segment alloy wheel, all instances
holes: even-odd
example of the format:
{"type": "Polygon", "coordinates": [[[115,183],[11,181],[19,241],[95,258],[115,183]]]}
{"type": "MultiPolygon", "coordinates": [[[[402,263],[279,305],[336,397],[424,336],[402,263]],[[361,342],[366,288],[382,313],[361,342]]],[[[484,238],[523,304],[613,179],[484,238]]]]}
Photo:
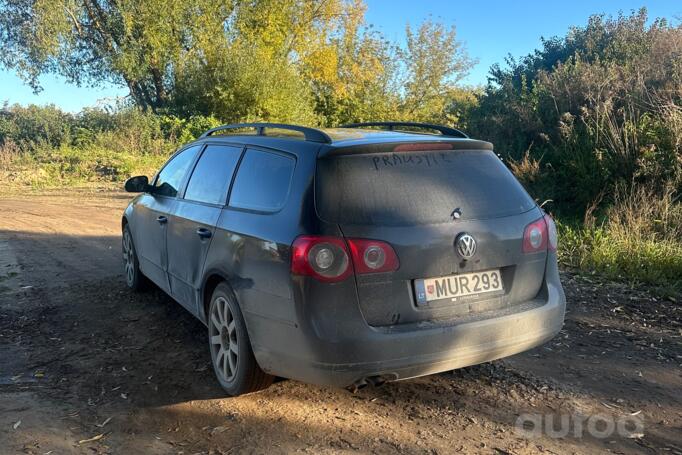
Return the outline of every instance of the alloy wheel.
{"type": "Polygon", "coordinates": [[[220,295],[215,301],[210,315],[209,330],[211,353],[216,369],[224,381],[231,382],[234,378],[237,372],[238,362],[238,345],[236,321],[227,300],[220,295]]]}
{"type": "Polygon", "coordinates": [[[129,232],[126,228],[123,235],[123,254],[124,264],[127,282],[130,284],[134,281],[135,268],[134,259],[134,251],[131,237],[129,232]]]}

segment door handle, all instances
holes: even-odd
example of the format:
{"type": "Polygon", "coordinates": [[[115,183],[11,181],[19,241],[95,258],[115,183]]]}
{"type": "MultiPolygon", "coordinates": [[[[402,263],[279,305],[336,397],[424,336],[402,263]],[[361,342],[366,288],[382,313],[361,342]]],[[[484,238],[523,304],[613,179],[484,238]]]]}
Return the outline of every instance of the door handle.
{"type": "Polygon", "coordinates": [[[163,224],[167,223],[168,220],[166,216],[158,216],[156,220],[161,224],[163,224]]]}
{"type": "Polygon", "coordinates": [[[205,239],[210,238],[212,235],[211,231],[207,230],[209,229],[202,228],[198,228],[196,231],[197,234],[200,238],[205,239]]]}

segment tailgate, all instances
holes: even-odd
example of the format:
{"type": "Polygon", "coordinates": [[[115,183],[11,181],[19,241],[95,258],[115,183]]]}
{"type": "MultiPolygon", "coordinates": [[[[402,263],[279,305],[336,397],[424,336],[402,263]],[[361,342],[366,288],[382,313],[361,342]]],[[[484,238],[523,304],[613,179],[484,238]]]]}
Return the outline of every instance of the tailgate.
{"type": "Polygon", "coordinates": [[[394,272],[356,275],[359,303],[368,324],[379,326],[422,321],[431,321],[504,308],[532,299],[539,291],[544,275],[546,252],[522,254],[523,228],[543,215],[540,210],[507,168],[491,150],[457,150],[411,151],[403,145],[395,148],[401,153],[364,153],[342,154],[319,159],[315,185],[316,208],[321,219],[339,226],[345,237],[379,240],[391,244],[398,257],[401,266],[394,272]],[[502,279],[503,288],[496,292],[472,293],[464,298],[446,298],[424,302],[417,299],[415,293],[415,280],[443,277],[491,270],[494,276],[502,279]],[[473,237],[477,246],[475,255],[465,260],[456,250],[455,240],[465,233],[473,237]]]}

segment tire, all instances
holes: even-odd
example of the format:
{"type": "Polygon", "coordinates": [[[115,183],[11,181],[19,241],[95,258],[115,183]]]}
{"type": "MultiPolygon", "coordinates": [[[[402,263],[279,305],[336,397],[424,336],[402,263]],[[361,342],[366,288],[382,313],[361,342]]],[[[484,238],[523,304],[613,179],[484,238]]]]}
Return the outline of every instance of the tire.
{"type": "Polygon", "coordinates": [[[209,349],[214,370],[219,383],[229,396],[236,396],[254,392],[267,388],[272,384],[274,377],[264,372],[258,365],[254,356],[242,313],[230,288],[226,283],[220,283],[212,294],[207,317],[209,349]]]}
{"type": "Polygon", "coordinates": [[[132,234],[127,223],[124,227],[122,235],[122,249],[124,265],[124,276],[126,281],[126,285],[131,289],[138,292],[145,290],[148,286],[148,280],[140,271],[138,258],[134,244],[132,234]]]}

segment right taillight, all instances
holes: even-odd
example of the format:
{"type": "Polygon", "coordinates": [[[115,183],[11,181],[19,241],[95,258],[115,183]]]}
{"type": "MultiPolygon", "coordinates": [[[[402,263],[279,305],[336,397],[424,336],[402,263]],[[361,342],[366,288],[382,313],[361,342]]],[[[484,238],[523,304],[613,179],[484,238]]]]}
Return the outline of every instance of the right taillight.
{"type": "Polygon", "coordinates": [[[551,251],[556,251],[558,243],[558,236],[556,227],[555,223],[550,215],[547,214],[543,217],[547,225],[548,235],[548,249],[551,251]]]}
{"type": "Polygon", "coordinates": [[[544,217],[531,223],[525,228],[523,238],[523,253],[534,253],[548,250],[547,249],[548,241],[548,233],[547,224],[544,217]]]}
{"type": "Polygon", "coordinates": [[[300,236],[292,243],[292,251],[291,270],[293,274],[310,276],[324,282],[339,282],[344,280],[353,273],[346,245],[342,238],[326,236],[300,236]]]}
{"type": "Polygon", "coordinates": [[[399,261],[395,252],[389,244],[381,241],[365,239],[348,239],[347,241],[349,246],[353,263],[356,273],[361,274],[387,272],[396,271],[399,267],[399,261]]]}

